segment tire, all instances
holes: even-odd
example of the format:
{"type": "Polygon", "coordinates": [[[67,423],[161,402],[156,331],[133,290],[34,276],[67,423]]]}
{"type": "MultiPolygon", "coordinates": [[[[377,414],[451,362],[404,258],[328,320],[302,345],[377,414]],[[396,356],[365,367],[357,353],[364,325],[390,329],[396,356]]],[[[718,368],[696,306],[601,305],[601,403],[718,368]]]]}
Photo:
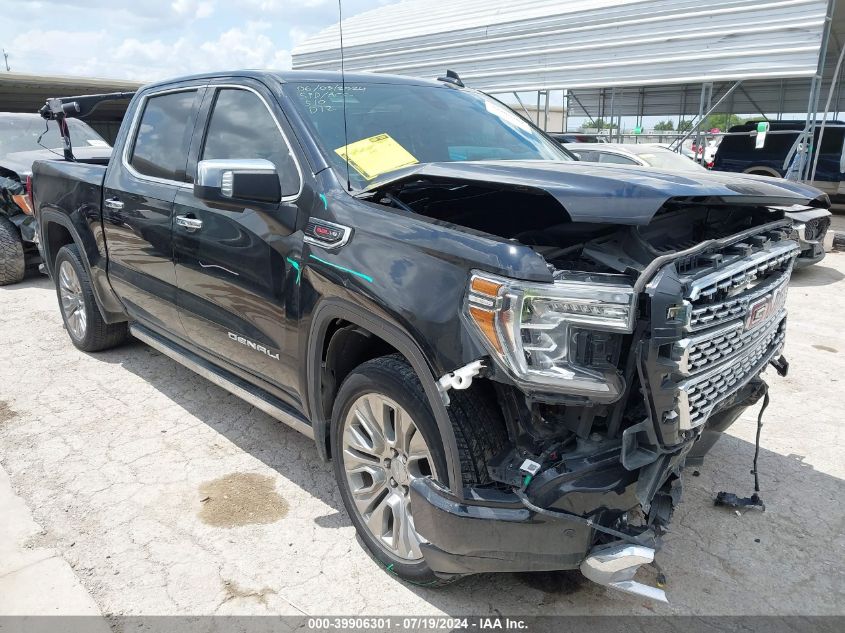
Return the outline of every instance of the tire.
{"type": "MultiPolygon", "coordinates": [[[[399,354],[373,359],[357,367],[342,383],[333,407],[331,434],[331,445],[335,474],[344,504],[360,537],[371,554],[389,571],[412,584],[434,586],[448,584],[454,580],[438,578],[423,559],[418,547],[420,538],[413,530],[413,537],[417,539],[417,550],[401,552],[385,541],[399,542],[403,539],[383,533],[379,537],[368,525],[376,524],[381,531],[399,535],[395,518],[385,521],[373,520],[382,506],[390,506],[389,517],[397,517],[393,502],[400,495],[407,499],[407,484],[413,477],[430,475],[446,484],[447,463],[441,438],[421,382],[408,362],[399,354]],[[390,462],[390,466],[361,466],[363,456],[367,460],[378,454],[378,449],[369,446],[378,444],[355,412],[372,411],[379,406],[366,406],[384,404],[382,415],[394,429],[415,426],[431,456],[431,463],[414,458],[422,453],[417,433],[412,433],[411,448],[405,454],[381,459],[390,462]],[[369,514],[358,506],[369,503],[366,492],[384,480],[382,501],[369,504],[374,508],[369,514]],[[364,440],[354,445],[368,444],[362,452],[353,446],[364,430],[364,440]],[[387,414],[396,404],[402,411],[387,414]],[[365,473],[350,472],[358,469],[365,473]],[[392,462],[404,464],[396,467],[392,462]]],[[[447,408],[457,440],[463,485],[475,485],[490,482],[486,467],[488,460],[506,445],[507,435],[501,413],[491,397],[486,397],[479,384],[469,389],[450,392],[451,405],[447,408]]],[[[413,529],[412,513],[407,502],[408,520],[398,522],[413,529]]]]}
{"type": "Polygon", "coordinates": [[[95,352],[112,348],[124,342],[128,334],[128,328],[126,323],[109,324],[104,321],[97,305],[89,277],[82,262],[78,247],[73,243],[59,249],[55,263],[54,274],[58,301],[66,331],[75,347],[86,352],[95,352]]]}
{"type": "Polygon", "coordinates": [[[23,280],[26,268],[22,241],[18,229],[6,217],[0,216],[0,286],[17,283],[23,280]]]}
{"type": "Polygon", "coordinates": [[[751,169],[743,173],[752,175],[764,176],[772,178],[779,177],[774,175],[768,171],[757,169],[751,169]]]}

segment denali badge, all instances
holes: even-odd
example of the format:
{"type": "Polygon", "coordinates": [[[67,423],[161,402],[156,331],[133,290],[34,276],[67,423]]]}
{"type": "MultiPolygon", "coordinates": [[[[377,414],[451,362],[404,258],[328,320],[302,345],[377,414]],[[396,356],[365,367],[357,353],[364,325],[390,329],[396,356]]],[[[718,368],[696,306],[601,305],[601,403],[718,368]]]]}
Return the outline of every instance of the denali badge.
{"type": "Polygon", "coordinates": [[[748,306],[748,315],[745,322],[745,331],[752,329],[764,321],[768,315],[772,304],[772,295],[766,295],[748,306]]]}
{"type": "Polygon", "coordinates": [[[262,345],[253,342],[243,337],[228,331],[228,336],[230,339],[257,351],[264,354],[273,359],[279,360],[279,353],[274,352],[262,345]]]}

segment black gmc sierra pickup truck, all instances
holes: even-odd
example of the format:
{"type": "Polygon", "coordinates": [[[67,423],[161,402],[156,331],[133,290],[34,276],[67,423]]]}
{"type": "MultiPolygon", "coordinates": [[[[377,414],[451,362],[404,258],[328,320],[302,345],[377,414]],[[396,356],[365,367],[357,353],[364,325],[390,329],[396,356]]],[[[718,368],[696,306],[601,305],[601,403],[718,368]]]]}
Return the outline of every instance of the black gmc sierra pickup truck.
{"type": "MultiPolygon", "coordinates": [[[[699,461],[724,430],[766,391],[759,374],[771,363],[784,371],[785,296],[797,249],[781,207],[797,204],[827,207],[826,195],[799,184],[739,174],[671,174],[646,168],[579,164],[557,143],[501,103],[448,77],[438,82],[368,74],[242,72],[196,76],[146,86],[133,97],[108,167],[65,161],[35,163],[33,193],[43,258],[56,285],[62,316],[74,346],[91,352],[119,345],[129,333],[314,439],[319,457],[332,460],[344,504],[365,545],[387,570],[410,582],[435,585],[474,572],[578,569],[595,582],[663,601],[663,590],[632,578],[640,565],[651,563],[680,492],[682,468],[699,461]]],[[[43,115],[60,119],[80,110],[72,99],[55,100],[43,115]]]]}

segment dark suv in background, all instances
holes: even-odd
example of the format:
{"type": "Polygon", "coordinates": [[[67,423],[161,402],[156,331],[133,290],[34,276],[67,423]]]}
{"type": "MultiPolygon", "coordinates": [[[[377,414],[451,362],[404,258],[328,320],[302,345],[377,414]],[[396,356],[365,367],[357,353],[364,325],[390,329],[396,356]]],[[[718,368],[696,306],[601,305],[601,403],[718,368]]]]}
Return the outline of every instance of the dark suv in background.
{"type": "MultiPolygon", "coordinates": [[[[742,133],[746,134],[733,136],[729,135],[724,137],[715,155],[713,169],[719,171],[726,171],[785,178],[790,165],[787,159],[805,125],[804,120],[770,121],[769,133],[762,148],[755,149],[755,132],[760,121],[754,120],[732,127],[728,130],[729,134],[742,133]]],[[[827,127],[831,126],[845,126],[842,121],[835,120],[826,122],[813,185],[832,196],[840,194],[840,185],[842,178],[840,167],[845,139],[845,127],[827,127]]],[[[818,145],[821,121],[817,121],[813,147],[818,145]]]]}
{"type": "MultiPolygon", "coordinates": [[[[728,135],[722,139],[714,159],[712,170],[734,172],[781,178],[786,177],[793,159],[790,154],[806,124],[804,120],[770,121],[769,132],[762,148],[757,149],[755,132],[760,121],[755,120],[729,128],[729,134],[742,133],[734,136],[728,135]]],[[[834,120],[826,123],[812,185],[824,191],[833,199],[845,200],[845,190],[841,190],[842,178],[843,144],[845,140],[845,127],[827,127],[845,125],[842,121],[834,120]]],[[[830,214],[819,209],[792,208],[788,210],[795,223],[793,237],[801,244],[801,255],[796,263],[799,267],[818,262],[824,257],[824,242],[830,223],[830,214]]],[[[821,122],[817,120],[813,148],[818,146],[821,122]]],[[[807,160],[814,160],[814,154],[810,153],[807,160]]]]}

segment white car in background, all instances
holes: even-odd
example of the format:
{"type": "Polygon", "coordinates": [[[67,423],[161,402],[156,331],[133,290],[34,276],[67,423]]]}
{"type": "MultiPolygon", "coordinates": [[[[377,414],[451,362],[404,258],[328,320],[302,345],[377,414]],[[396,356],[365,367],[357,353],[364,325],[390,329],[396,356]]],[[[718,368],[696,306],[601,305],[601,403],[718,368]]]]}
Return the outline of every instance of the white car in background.
{"type": "MultiPolygon", "coordinates": [[[[661,146],[652,144],[613,144],[567,143],[563,146],[581,161],[611,164],[636,165],[676,172],[697,172],[708,171],[698,163],[676,152],[661,146]]],[[[795,265],[798,269],[821,261],[825,254],[824,245],[831,214],[828,210],[809,207],[794,206],[783,209],[788,217],[793,220],[793,238],[799,242],[801,251],[795,265]]]]}
{"type": "Polygon", "coordinates": [[[656,144],[611,144],[567,143],[563,146],[582,161],[604,163],[647,166],[670,171],[692,171],[699,172],[705,169],[686,156],[656,144]]]}

